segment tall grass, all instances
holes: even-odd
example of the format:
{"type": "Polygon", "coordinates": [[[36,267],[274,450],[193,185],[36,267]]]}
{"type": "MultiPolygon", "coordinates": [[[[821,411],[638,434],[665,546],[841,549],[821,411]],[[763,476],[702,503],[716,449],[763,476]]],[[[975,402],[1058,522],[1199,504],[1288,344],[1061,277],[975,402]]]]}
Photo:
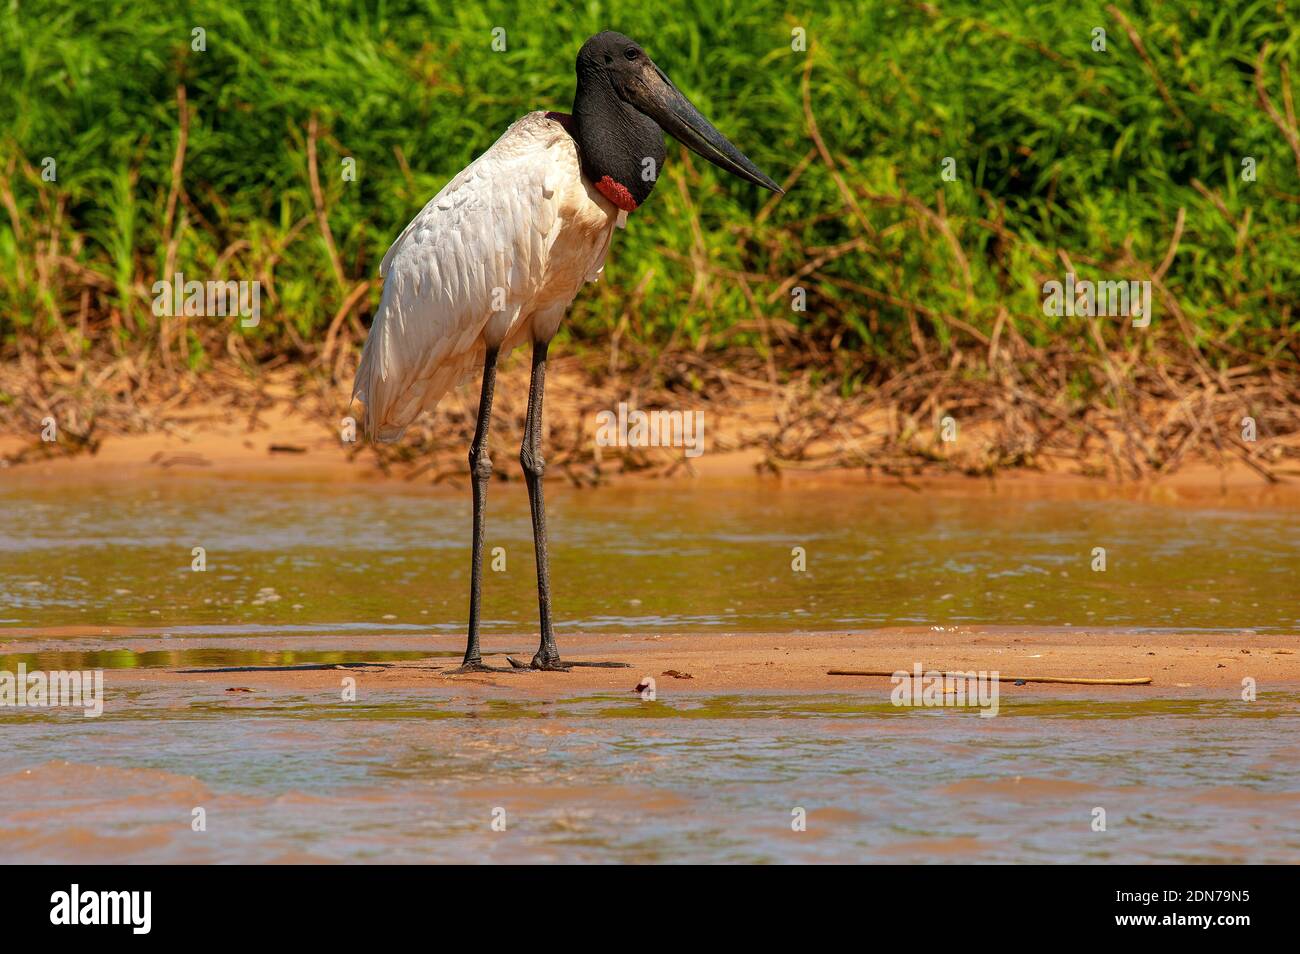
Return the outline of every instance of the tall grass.
{"type": "Polygon", "coordinates": [[[249,0],[11,3],[0,18],[0,283],[0,327],[7,349],[141,348],[201,370],[236,336],[245,354],[319,353],[332,325],[342,336],[378,302],[377,264],[392,238],[432,195],[524,111],[570,106],[575,51],[587,35],[612,27],[639,39],[670,76],[758,165],[793,186],[779,203],[674,146],[665,177],[618,242],[602,283],[579,297],[567,327],[576,346],[603,347],[614,332],[642,347],[759,348],[783,339],[798,362],[850,389],[891,367],[1016,335],[1032,347],[1096,345],[1078,319],[1043,315],[1041,285],[1072,267],[1081,277],[1159,279],[1156,329],[1150,335],[1113,321],[1100,330],[1108,346],[1146,352],[1172,334],[1217,369],[1252,363],[1297,368],[1300,157],[1293,100],[1300,27],[1280,0],[1102,4],[1086,0],[774,3],[756,0],[474,4],[249,0]],[[258,328],[198,319],[178,331],[152,316],[150,287],[170,266],[192,278],[261,278],[267,286],[258,328]],[[806,30],[808,52],[791,49],[793,29],[806,30]],[[807,290],[806,311],[790,308],[796,286],[807,290]],[[44,157],[55,160],[57,181],[41,180],[44,157]],[[1244,158],[1257,162],[1257,181],[1242,181],[1244,158]],[[505,28],[507,50],[493,51],[493,28],[505,28]],[[1106,29],[1106,52],[1091,49],[1096,27],[1106,29]],[[956,181],[941,178],[945,156],[955,160],[956,181]],[[356,160],[357,180],[343,179],[343,159],[356,160]],[[206,30],[206,51],[192,49],[194,29],[206,30]],[[309,171],[315,151],[319,198],[309,171]]]}

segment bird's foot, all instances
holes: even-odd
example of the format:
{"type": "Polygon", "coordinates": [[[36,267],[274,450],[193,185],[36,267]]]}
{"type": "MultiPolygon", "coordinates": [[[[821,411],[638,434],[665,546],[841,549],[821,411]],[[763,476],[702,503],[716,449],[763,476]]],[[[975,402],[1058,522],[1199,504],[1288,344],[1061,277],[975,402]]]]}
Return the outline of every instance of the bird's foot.
{"type": "MultiPolygon", "coordinates": [[[[478,673],[516,673],[520,671],[520,667],[511,659],[512,666],[506,667],[499,667],[487,665],[480,660],[466,662],[454,669],[443,671],[441,676],[449,676],[478,673]]],[[[522,667],[525,671],[528,667],[522,667]]]]}
{"type": "Polygon", "coordinates": [[[622,662],[563,660],[557,656],[545,657],[540,652],[533,657],[531,664],[526,664],[512,657],[507,657],[510,664],[518,670],[550,671],[555,672],[567,672],[576,667],[603,668],[630,668],[631,664],[622,662]]]}

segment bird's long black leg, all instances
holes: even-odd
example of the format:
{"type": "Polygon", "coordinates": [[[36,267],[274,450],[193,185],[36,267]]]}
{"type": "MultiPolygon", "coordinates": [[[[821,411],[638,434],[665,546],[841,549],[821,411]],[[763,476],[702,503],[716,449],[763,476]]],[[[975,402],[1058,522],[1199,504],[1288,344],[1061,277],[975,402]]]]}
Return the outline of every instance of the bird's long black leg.
{"type": "Polygon", "coordinates": [[[496,373],[498,348],[489,348],[486,352],[476,430],[469,454],[473,501],[471,585],[467,647],[462,665],[458,668],[450,671],[446,675],[471,672],[505,672],[514,670],[501,667],[491,667],[482,663],[479,636],[481,609],[482,553],[486,496],[488,484],[492,475],[492,466],[488,451],[488,442],[496,373]]]}
{"type": "Polygon", "coordinates": [[[545,463],[541,451],[541,437],[548,342],[534,342],[528,408],[520,457],[529,495],[535,545],[541,637],[539,648],[529,666],[508,657],[511,664],[519,669],[528,668],[563,672],[573,666],[620,668],[630,664],[615,662],[585,662],[567,661],[560,658],[554,638],[549,576],[549,558],[543,485],[545,463]]]}

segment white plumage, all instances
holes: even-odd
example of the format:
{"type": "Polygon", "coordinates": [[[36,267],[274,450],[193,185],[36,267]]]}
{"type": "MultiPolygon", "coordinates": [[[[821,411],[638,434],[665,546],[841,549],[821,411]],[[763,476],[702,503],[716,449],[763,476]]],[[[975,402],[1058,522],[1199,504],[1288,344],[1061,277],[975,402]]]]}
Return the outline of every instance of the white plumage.
{"type": "Polygon", "coordinates": [[[434,408],[440,398],[482,364],[487,347],[499,346],[502,356],[516,345],[534,338],[549,340],[584,281],[596,281],[603,266],[614,228],[623,224],[627,217],[582,177],[576,144],[562,123],[539,110],[516,121],[493,146],[450,181],[411,222],[387,251],[379,270],[386,283],[358,369],[352,395],[366,403],[366,433],[382,441],[396,441],[421,410],[434,408]]]}

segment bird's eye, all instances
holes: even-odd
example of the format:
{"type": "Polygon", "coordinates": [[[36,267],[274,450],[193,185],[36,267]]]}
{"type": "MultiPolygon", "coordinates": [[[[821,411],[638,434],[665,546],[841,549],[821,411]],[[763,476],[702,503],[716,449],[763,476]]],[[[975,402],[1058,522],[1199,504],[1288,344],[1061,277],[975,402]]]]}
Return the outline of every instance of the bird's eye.
{"type": "Polygon", "coordinates": [[[624,51],[624,55],[627,60],[631,61],[636,59],[638,55],[638,51],[634,48],[629,48],[624,51]]]}

